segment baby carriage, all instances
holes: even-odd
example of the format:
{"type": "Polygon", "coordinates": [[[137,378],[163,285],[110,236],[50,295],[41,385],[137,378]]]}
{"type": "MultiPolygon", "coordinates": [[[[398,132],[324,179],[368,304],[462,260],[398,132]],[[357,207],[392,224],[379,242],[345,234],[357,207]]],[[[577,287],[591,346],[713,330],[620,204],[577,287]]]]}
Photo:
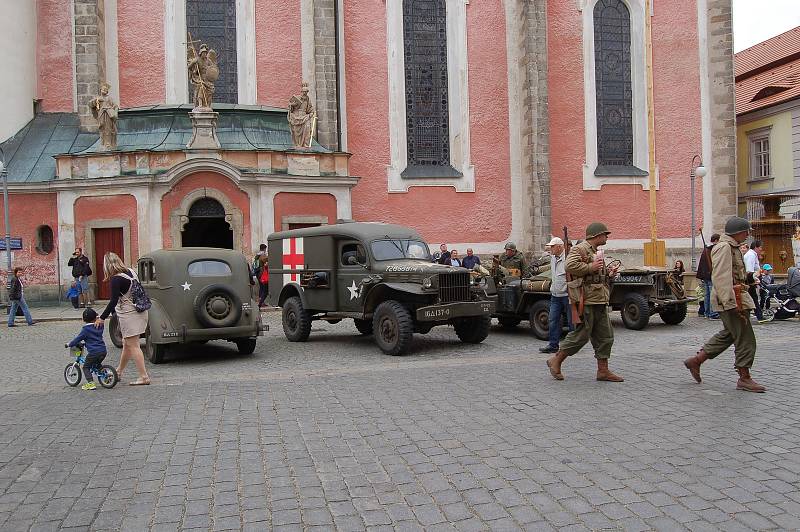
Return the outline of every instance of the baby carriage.
{"type": "Polygon", "coordinates": [[[787,284],[775,284],[762,287],[760,295],[763,302],[763,318],[770,321],[774,319],[783,320],[800,315],[800,303],[797,298],[800,298],[800,268],[791,266],[788,270],[787,284]]]}

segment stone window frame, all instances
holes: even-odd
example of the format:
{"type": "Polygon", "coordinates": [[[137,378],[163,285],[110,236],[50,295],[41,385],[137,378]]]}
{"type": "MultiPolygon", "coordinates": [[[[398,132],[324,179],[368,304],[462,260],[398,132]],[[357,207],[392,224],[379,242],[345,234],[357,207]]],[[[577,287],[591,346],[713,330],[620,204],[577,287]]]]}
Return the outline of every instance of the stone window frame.
{"type": "Polygon", "coordinates": [[[40,255],[46,256],[51,254],[55,248],[55,233],[51,225],[45,224],[40,224],[36,230],[36,243],[35,250],[40,255]],[[43,233],[44,230],[49,230],[50,234],[49,239],[49,243],[45,241],[43,233]]]}
{"type": "MultiPolygon", "coordinates": [[[[577,0],[583,23],[583,73],[584,77],[585,161],[583,168],[583,190],[600,190],[604,184],[638,184],[645,190],[649,189],[649,175],[640,176],[622,175],[608,175],[596,176],[595,171],[598,166],[596,90],[594,31],[594,8],[598,0],[577,0]]],[[[622,0],[628,8],[631,18],[631,62],[633,133],[633,165],[649,173],[649,153],[646,56],[645,41],[645,25],[646,8],[644,0],[622,0]]],[[[659,188],[659,171],[656,165],[656,188],[659,188]]]]}
{"type": "Polygon", "coordinates": [[[290,229],[290,224],[310,224],[329,225],[329,220],[327,216],[315,215],[285,215],[281,217],[281,231],[285,231],[290,229]]]}
{"type": "Polygon", "coordinates": [[[176,244],[182,241],[182,233],[185,226],[189,221],[189,210],[194,202],[201,198],[208,197],[218,201],[223,207],[225,211],[224,221],[229,224],[233,234],[233,249],[238,251],[245,252],[244,243],[244,221],[242,212],[225,193],[215,188],[207,187],[198,187],[187,193],[183,198],[179,206],[175,208],[169,213],[170,235],[173,247],[181,247],[176,244]]]}
{"type": "Polygon", "coordinates": [[[470,0],[446,0],[447,22],[448,99],[449,109],[450,164],[461,176],[404,178],[401,174],[407,169],[406,102],[403,25],[403,9],[402,0],[386,0],[386,12],[388,77],[389,87],[389,117],[390,163],[387,169],[388,192],[407,192],[411,186],[443,186],[454,187],[457,192],[475,192],[474,167],[471,163],[468,80],[467,35],[467,6],[470,0]]]}
{"type": "MultiPolygon", "coordinates": [[[[186,64],[187,44],[186,0],[165,0],[164,26],[165,30],[165,66],[166,104],[180,104],[191,103],[187,79],[188,73],[186,64]]],[[[237,67],[238,105],[257,105],[257,100],[255,4],[256,0],[236,0],[237,67]]]]}
{"type": "Polygon", "coordinates": [[[772,172],[771,149],[772,145],[771,138],[772,125],[746,131],[748,142],[748,162],[749,172],[747,182],[753,182],[768,181],[774,179],[772,172]],[[766,165],[768,171],[766,175],[760,175],[760,169],[763,165],[763,161],[759,161],[759,155],[765,154],[767,161],[766,165]],[[767,141],[767,149],[763,152],[756,152],[756,145],[763,141],[767,141]]]}

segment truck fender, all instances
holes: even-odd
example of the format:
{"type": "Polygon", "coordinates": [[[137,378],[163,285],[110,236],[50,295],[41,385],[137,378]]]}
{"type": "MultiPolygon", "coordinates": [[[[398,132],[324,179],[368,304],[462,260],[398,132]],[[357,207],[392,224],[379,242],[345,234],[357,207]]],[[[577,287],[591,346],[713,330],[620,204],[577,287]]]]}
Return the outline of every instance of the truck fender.
{"type": "Polygon", "coordinates": [[[282,307],[285,301],[290,298],[296,296],[300,298],[302,303],[305,308],[308,308],[307,301],[305,297],[304,289],[297,283],[292,282],[285,285],[282,289],[279,298],[278,302],[278,306],[282,307]]]}

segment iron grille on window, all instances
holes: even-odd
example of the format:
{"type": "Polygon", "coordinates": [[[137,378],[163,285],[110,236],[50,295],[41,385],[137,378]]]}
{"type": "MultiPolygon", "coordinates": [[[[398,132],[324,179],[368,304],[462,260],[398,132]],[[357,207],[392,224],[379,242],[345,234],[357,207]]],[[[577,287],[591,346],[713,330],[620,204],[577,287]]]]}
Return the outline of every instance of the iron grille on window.
{"type": "Polygon", "coordinates": [[[205,197],[197,200],[191,206],[187,215],[192,218],[217,218],[225,216],[225,211],[223,206],[216,200],[212,198],[205,197]]]}
{"type": "Polygon", "coordinates": [[[450,166],[446,18],[445,0],[403,0],[403,7],[407,145],[408,166],[450,166]]]}
{"type": "Polygon", "coordinates": [[[631,77],[631,37],[630,14],[623,0],[599,0],[594,9],[594,27],[597,135],[598,166],[633,166],[632,84],[631,77]]]}
{"type": "MultiPolygon", "coordinates": [[[[237,55],[236,38],[236,0],[186,0],[186,6],[187,28],[194,41],[201,41],[194,46],[199,50],[200,43],[204,43],[216,51],[218,55],[219,77],[215,84],[215,91],[213,97],[213,103],[238,103],[237,55]]],[[[193,94],[193,89],[189,81],[189,94],[193,94]]]]}

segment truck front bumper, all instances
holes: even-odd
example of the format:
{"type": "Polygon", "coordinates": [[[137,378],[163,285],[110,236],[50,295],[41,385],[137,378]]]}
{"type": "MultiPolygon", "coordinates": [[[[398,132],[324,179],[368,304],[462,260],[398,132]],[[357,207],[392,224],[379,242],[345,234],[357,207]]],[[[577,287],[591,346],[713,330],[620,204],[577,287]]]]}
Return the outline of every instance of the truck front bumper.
{"type": "Polygon", "coordinates": [[[437,322],[446,321],[457,318],[489,316],[495,311],[495,304],[491,301],[478,301],[474,302],[460,302],[434,305],[418,308],[416,312],[416,320],[422,322],[437,322]]]}

